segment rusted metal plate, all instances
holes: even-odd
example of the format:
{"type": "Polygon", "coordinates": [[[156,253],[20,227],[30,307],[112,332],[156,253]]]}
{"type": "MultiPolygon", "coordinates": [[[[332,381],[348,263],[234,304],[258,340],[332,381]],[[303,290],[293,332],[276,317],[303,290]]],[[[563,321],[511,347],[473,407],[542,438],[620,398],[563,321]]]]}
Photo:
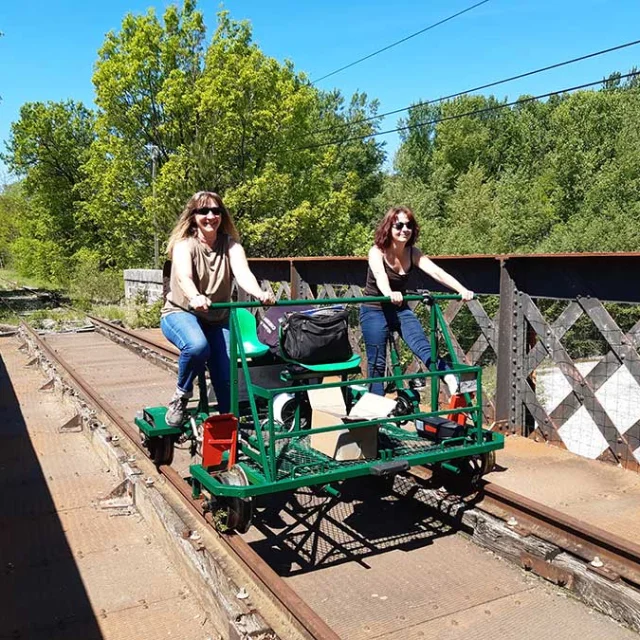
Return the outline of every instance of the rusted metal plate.
{"type": "Polygon", "coordinates": [[[420,490],[405,479],[396,478],[395,493],[381,497],[379,488],[369,479],[347,483],[341,499],[335,500],[318,497],[301,490],[290,500],[267,505],[258,522],[253,544],[281,574],[289,576],[291,583],[343,638],[356,639],[374,637],[384,637],[400,629],[408,630],[428,620],[531,588],[527,576],[512,566],[495,561],[491,554],[482,551],[466,539],[455,534],[450,524],[437,517],[430,504],[419,499],[420,490]]]}
{"type": "Polygon", "coordinates": [[[583,458],[564,450],[519,437],[508,437],[504,449],[497,454],[498,469],[486,476],[489,481],[516,493],[563,512],[567,515],[603,529],[636,544],[640,537],[640,476],[614,466],[583,458]]]}
{"type": "Polygon", "coordinates": [[[570,588],[573,586],[574,576],[570,571],[554,565],[553,563],[545,559],[526,552],[522,551],[520,555],[521,566],[527,571],[531,571],[537,575],[559,586],[570,588]]]}

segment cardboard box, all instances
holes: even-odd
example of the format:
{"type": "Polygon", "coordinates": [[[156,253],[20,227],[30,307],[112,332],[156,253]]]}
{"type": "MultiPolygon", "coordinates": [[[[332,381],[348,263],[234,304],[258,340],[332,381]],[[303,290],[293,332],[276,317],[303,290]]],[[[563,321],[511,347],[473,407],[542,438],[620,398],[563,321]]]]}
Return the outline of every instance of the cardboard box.
{"type": "Polygon", "coordinates": [[[362,396],[347,415],[341,388],[335,387],[308,391],[312,412],[311,428],[316,428],[337,425],[344,421],[346,428],[328,432],[311,434],[311,447],[337,460],[348,460],[369,459],[377,457],[378,443],[378,425],[351,429],[347,427],[349,420],[354,422],[385,417],[395,406],[395,401],[368,393],[362,396]]]}

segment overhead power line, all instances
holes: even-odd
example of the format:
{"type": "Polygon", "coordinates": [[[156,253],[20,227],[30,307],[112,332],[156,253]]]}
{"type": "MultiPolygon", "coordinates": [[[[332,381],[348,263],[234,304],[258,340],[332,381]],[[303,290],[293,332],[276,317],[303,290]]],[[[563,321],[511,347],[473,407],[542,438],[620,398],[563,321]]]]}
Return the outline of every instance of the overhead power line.
{"type": "MultiPolygon", "coordinates": [[[[432,125],[446,121],[460,119],[466,117],[481,115],[513,106],[526,104],[534,101],[583,89],[605,83],[606,78],[595,81],[535,96],[519,99],[514,101],[450,116],[446,116],[374,133],[358,136],[349,137],[337,140],[303,146],[294,148],[295,151],[305,150],[334,145],[343,144],[348,142],[367,139],[398,132],[405,131],[424,126],[432,125]]],[[[640,75],[640,70],[617,76],[615,80],[622,80],[640,75]]]]}
{"type": "Polygon", "coordinates": [[[432,29],[456,18],[472,10],[477,7],[489,2],[489,0],[483,0],[467,8],[422,29],[365,56],[310,82],[314,85],[321,81],[339,73],[377,55],[432,29]]]}
{"type": "Polygon", "coordinates": [[[317,130],[308,134],[310,136],[322,133],[334,131],[338,131],[342,129],[371,121],[380,119],[419,107],[441,102],[482,90],[504,84],[540,73],[572,64],[629,47],[640,44],[640,40],[633,41],[601,50],[568,60],[543,67],[530,71],[475,87],[462,91],[426,101],[422,101],[397,109],[372,116],[348,122],[343,123],[317,130]]]}

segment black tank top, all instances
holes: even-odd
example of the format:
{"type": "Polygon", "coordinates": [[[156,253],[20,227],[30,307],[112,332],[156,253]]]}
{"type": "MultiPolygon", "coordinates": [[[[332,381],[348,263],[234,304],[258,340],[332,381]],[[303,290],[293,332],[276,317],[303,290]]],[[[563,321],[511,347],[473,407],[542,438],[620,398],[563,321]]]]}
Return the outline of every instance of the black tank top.
{"type": "MultiPolygon", "coordinates": [[[[413,267],[413,246],[410,249],[410,265],[408,271],[404,274],[398,273],[391,268],[383,256],[383,264],[389,283],[391,290],[399,292],[405,295],[408,283],[410,273],[413,267]]],[[[365,296],[383,296],[382,292],[379,289],[374,275],[369,265],[368,268],[364,293],[365,296]]],[[[365,306],[380,308],[383,303],[375,303],[365,303],[365,306]]],[[[403,303],[403,308],[407,303],[403,303]]]]}

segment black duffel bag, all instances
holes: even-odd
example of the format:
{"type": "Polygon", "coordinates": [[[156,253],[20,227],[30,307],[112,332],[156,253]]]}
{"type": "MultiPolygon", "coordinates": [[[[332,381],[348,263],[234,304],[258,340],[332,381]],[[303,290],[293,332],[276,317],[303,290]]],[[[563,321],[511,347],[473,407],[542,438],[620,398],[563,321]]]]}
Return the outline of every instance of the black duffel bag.
{"type": "Polygon", "coordinates": [[[281,325],[280,336],[280,346],[282,358],[305,364],[323,364],[348,360],[353,354],[349,340],[348,331],[348,312],[344,309],[321,309],[311,312],[291,313],[281,325]]]}

